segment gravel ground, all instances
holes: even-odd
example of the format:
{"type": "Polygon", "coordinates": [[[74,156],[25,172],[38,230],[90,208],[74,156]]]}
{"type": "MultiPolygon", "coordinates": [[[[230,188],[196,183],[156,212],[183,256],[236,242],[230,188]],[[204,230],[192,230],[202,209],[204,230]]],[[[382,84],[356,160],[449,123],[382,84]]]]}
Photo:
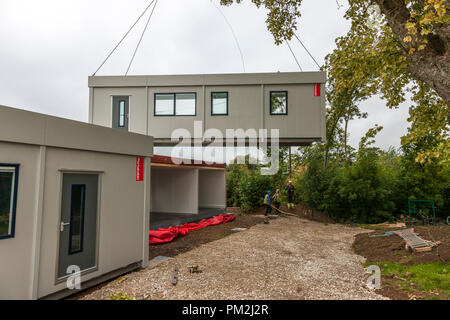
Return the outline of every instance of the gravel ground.
{"type": "Polygon", "coordinates": [[[82,299],[108,299],[110,295],[119,292],[125,293],[136,299],[190,299],[194,300],[219,299],[386,299],[370,291],[365,286],[366,275],[363,264],[366,259],[353,253],[351,248],[355,235],[368,230],[333,224],[327,225],[293,217],[270,220],[270,224],[259,224],[249,229],[203,245],[190,251],[164,261],[151,268],[131,273],[100,288],[82,297],[82,299]],[[179,268],[178,283],[175,287],[171,284],[174,266],[179,268]],[[202,273],[196,274],[189,274],[187,269],[188,265],[198,265],[202,273]]]}

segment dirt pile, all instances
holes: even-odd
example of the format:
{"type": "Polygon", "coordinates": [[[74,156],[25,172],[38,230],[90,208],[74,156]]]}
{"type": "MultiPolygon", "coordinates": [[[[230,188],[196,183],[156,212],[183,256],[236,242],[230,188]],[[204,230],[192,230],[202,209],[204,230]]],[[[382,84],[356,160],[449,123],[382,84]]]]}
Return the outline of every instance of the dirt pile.
{"type": "Polygon", "coordinates": [[[384,237],[371,237],[374,235],[381,235],[385,233],[384,231],[377,231],[373,233],[366,233],[357,235],[353,247],[356,253],[365,257],[372,262],[381,262],[388,261],[398,263],[408,261],[413,264],[422,263],[430,263],[440,261],[450,263],[450,227],[442,225],[443,226],[415,227],[415,232],[419,234],[422,238],[436,242],[440,240],[441,244],[433,249],[432,252],[420,253],[409,252],[405,250],[405,244],[402,238],[396,235],[384,237]]]}
{"type": "MultiPolygon", "coordinates": [[[[305,219],[312,220],[325,223],[335,223],[333,219],[332,219],[322,212],[316,209],[313,210],[310,206],[301,204],[297,204],[294,209],[288,209],[286,205],[281,205],[280,210],[288,213],[293,214],[305,219]]],[[[265,211],[265,207],[263,206],[250,213],[245,213],[249,215],[264,215],[265,211]]],[[[244,213],[241,209],[235,207],[226,208],[228,213],[235,214],[244,213]]],[[[276,212],[273,208],[272,213],[276,212]]]]}

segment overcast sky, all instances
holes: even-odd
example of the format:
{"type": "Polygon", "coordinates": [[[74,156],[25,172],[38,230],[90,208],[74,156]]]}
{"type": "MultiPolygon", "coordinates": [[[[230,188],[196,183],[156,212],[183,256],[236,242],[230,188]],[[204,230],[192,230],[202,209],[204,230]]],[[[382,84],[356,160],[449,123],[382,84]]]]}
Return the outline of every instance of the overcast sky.
{"type": "MultiPolygon", "coordinates": [[[[0,0],[0,104],[82,121],[88,121],[88,93],[87,80],[148,4],[150,0],[0,0]]],[[[230,73],[243,71],[240,55],[228,25],[210,0],[159,0],[152,19],[130,71],[129,75],[144,74],[230,73]]],[[[246,72],[298,71],[298,67],[286,44],[277,47],[265,26],[266,11],[255,7],[249,0],[244,0],[243,4],[220,8],[234,28],[243,53],[246,72]]],[[[325,55],[333,50],[335,38],[346,34],[350,24],[343,18],[345,7],[338,10],[335,0],[303,0],[302,13],[297,34],[319,62],[323,63],[325,55]]],[[[350,144],[356,147],[361,136],[376,123],[385,127],[377,138],[377,147],[400,146],[400,137],[407,131],[408,103],[395,110],[389,110],[381,99],[373,98],[361,104],[361,109],[369,114],[369,119],[354,121],[350,124],[350,144]]],[[[124,75],[146,21],[142,20],[97,75],[124,75]]],[[[316,71],[317,67],[294,39],[291,44],[304,71],[316,71]]]]}

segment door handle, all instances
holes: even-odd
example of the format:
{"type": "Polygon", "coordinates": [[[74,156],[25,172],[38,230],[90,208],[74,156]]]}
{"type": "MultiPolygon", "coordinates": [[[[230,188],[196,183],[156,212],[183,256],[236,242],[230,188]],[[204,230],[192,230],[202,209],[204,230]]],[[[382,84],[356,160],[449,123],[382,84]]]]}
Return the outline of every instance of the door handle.
{"type": "Polygon", "coordinates": [[[60,227],[60,231],[63,232],[65,228],[65,226],[71,225],[69,224],[71,223],[67,223],[61,222],[60,227]]]}

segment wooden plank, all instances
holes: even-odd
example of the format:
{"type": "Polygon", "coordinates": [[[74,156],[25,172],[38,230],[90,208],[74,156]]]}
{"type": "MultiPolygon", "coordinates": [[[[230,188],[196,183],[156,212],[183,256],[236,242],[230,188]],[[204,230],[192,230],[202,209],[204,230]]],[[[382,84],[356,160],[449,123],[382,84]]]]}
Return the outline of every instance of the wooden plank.
{"type": "Polygon", "coordinates": [[[430,252],[432,251],[432,247],[425,247],[421,248],[414,248],[414,252],[420,253],[421,252],[430,252]]]}

